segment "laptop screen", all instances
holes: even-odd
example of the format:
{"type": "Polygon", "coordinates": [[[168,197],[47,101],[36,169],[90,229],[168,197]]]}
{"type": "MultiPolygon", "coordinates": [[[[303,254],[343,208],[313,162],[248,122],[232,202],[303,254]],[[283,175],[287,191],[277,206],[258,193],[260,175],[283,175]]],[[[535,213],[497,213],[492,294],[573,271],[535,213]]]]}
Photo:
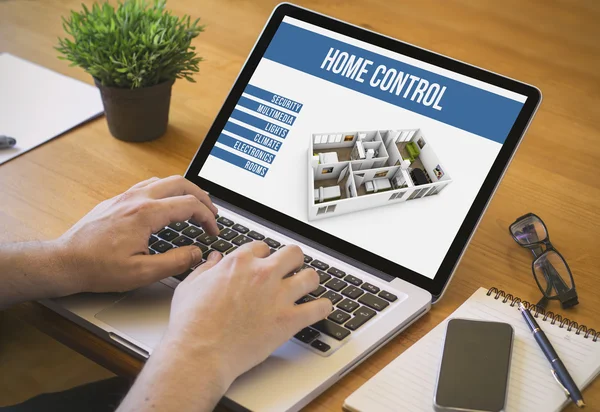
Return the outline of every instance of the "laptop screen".
{"type": "Polygon", "coordinates": [[[434,278],[528,97],[309,23],[285,16],[257,65],[199,172],[199,176],[308,225],[430,279],[434,278]]]}

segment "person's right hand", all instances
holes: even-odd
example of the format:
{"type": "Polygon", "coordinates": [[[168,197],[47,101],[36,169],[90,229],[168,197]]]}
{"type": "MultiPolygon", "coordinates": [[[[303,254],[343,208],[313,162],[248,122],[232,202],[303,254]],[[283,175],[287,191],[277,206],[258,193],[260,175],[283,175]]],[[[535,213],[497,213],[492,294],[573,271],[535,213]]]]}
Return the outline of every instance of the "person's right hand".
{"type": "Polygon", "coordinates": [[[269,256],[270,248],[263,242],[251,242],[223,258],[216,251],[210,255],[208,261],[194,272],[177,287],[172,303],[169,325],[164,339],[176,343],[177,351],[185,351],[187,359],[198,359],[194,355],[207,356],[207,348],[222,371],[225,381],[231,383],[235,378],[266,359],[276,349],[303,328],[325,318],[332,312],[331,300],[324,298],[300,305],[294,305],[295,301],[319,287],[319,278],[314,269],[305,269],[288,278],[283,277],[303,265],[303,253],[298,246],[287,246],[269,256]]]}
{"type": "Polygon", "coordinates": [[[146,410],[177,411],[187,410],[204,411],[212,410],[234,380],[240,375],[266,359],[274,350],[303,328],[325,318],[333,310],[330,299],[323,298],[296,306],[295,301],[318,287],[319,279],[314,269],[305,269],[290,277],[283,277],[303,265],[303,254],[299,247],[288,245],[269,256],[270,249],[264,242],[254,241],[223,257],[217,252],[213,252],[205,263],[191,274],[176,289],[171,306],[169,324],[161,342],[155,349],[129,393],[119,408],[119,412],[129,412],[146,410]]]}

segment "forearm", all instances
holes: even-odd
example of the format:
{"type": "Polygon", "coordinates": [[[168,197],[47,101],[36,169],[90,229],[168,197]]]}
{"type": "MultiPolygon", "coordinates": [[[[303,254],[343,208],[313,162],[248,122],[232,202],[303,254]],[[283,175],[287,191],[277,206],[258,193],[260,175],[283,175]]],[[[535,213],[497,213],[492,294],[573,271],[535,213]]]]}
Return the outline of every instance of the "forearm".
{"type": "Polygon", "coordinates": [[[230,379],[226,378],[225,369],[215,356],[213,349],[204,348],[189,350],[182,345],[189,346],[189,342],[179,342],[166,338],[156,349],[142,371],[125,399],[119,407],[118,412],[150,411],[212,411],[231,383],[230,379]],[[202,358],[202,362],[197,361],[202,358]]]}
{"type": "Polygon", "coordinates": [[[72,279],[73,275],[67,269],[67,256],[60,245],[59,241],[48,241],[44,242],[33,242],[10,244],[0,244],[0,275],[2,282],[0,289],[0,308],[21,302],[68,295],[78,291],[78,284],[72,279]]]}

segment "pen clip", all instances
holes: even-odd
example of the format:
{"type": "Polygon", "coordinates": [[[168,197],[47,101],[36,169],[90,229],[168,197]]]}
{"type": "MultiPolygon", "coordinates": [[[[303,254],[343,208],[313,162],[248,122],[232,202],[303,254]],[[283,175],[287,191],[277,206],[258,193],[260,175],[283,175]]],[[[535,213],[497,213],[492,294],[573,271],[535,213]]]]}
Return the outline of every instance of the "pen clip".
{"type": "Polygon", "coordinates": [[[557,374],[555,370],[551,368],[551,372],[553,376],[565,393],[567,397],[569,397],[571,396],[569,391],[567,390],[559,379],[557,374]]]}

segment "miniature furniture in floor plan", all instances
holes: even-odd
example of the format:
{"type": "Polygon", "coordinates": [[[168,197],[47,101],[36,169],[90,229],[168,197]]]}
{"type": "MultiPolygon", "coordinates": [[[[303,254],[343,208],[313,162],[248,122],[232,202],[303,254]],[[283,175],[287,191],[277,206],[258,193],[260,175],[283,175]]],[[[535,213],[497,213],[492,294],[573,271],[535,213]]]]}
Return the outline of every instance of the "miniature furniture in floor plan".
{"type": "Polygon", "coordinates": [[[309,159],[308,176],[309,196],[308,203],[308,220],[315,220],[356,211],[417,199],[438,194],[452,181],[420,129],[402,129],[327,133],[315,133],[311,135],[308,155],[309,159]]]}

